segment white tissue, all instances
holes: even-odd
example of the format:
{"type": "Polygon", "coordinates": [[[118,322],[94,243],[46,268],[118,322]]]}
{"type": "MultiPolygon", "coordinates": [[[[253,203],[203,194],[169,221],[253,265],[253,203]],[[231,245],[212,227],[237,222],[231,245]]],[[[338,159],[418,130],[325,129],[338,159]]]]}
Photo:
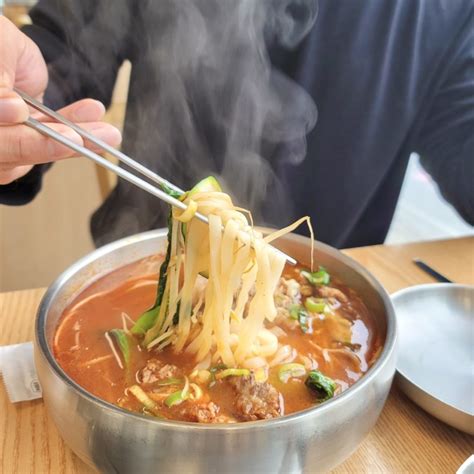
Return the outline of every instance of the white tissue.
{"type": "Polygon", "coordinates": [[[33,353],[33,342],[18,344],[0,347],[0,374],[2,375],[5,387],[9,398],[12,403],[37,399],[42,397],[42,392],[35,368],[33,353]]]}

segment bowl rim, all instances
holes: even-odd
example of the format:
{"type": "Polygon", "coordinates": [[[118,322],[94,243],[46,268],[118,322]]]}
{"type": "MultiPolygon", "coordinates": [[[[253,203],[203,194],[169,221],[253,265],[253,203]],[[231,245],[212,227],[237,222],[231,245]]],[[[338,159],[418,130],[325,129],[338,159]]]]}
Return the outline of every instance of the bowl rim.
{"type": "MultiPolygon", "coordinates": [[[[124,409],[97,397],[86,390],[71,378],[67,374],[58,363],[49,347],[46,336],[46,322],[48,311],[56,296],[63,286],[75,273],[91,264],[98,259],[123,247],[136,243],[154,239],[167,235],[167,229],[161,228],[123,238],[105,245],[91,252],[74,263],[69,267],[49,286],[38,307],[35,324],[35,341],[37,349],[55,375],[79,396],[114,415],[123,415],[132,417],[141,422],[153,424],[165,428],[206,431],[249,431],[262,428],[281,427],[305,417],[314,412],[321,414],[344,403],[347,399],[365,388],[380,373],[395,351],[397,339],[397,327],[394,309],[390,296],[382,285],[371,273],[355,260],[335,248],[316,240],[313,247],[337,259],[357,272],[374,288],[381,298],[386,311],[387,327],[385,342],[382,352],[376,362],[359,380],[346,390],[332,399],[310,408],[276,418],[265,420],[251,421],[236,423],[220,423],[210,424],[153,418],[149,416],[124,409]]],[[[300,243],[307,244],[310,238],[292,233],[285,236],[300,243]]]]}

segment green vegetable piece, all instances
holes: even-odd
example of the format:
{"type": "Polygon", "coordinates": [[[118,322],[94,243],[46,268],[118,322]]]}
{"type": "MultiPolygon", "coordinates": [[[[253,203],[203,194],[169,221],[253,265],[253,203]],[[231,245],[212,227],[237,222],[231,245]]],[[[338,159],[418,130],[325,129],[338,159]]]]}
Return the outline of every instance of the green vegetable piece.
{"type": "Polygon", "coordinates": [[[308,376],[304,384],[315,393],[316,397],[319,402],[323,402],[333,397],[335,391],[337,387],[335,382],[330,378],[324,375],[318,370],[313,370],[308,373],[308,376]]]}
{"type": "Polygon", "coordinates": [[[211,374],[215,374],[217,371],[226,369],[229,367],[225,364],[221,363],[209,369],[209,370],[211,374]]]}
{"type": "Polygon", "coordinates": [[[291,319],[298,320],[298,314],[301,308],[301,306],[296,304],[294,304],[289,307],[290,317],[291,319]]]}
{"type": "MultiPolygon", "coordinates": [[[[131,330],[132,334],[137,335],[143,335],[153,327],[157,321],[159,315],[167,280],[167,272],[170,260],[172,227],[173,223],[171,211],[168,218],[168,242],[167,251],[163,262],[160,267],[158,282],[157,295],[154,305],[140,316],[131,330]]],[[[178,199],[183,200],[187,197],[199,192],[222,191],[221,187],[215,177],[209,176],[196,184],[188,193],[181,194],[164,184],[160,185],[164,192],[173,197],[178,199]]],[[[173,319],[173,323],[177,325],[178,319],[176,314],[173,319]]],[[[182,225],[183,236],[185,236],[186,228],[182,225]]],[[[201,272],[203,276],[208,277],[207,272],[201,272]]]]}
{"type": "Polygon", "coordinates": [[[221,192],[222,188],[217,180],[214,176],[210,176],[205,178],[200,181],[187,193],[187,198],[195,194],[205,192],[221,192]]]}
{"type": "Polygon", "coordinates": [[[183,379],[175,378],[169,378],[165,379],[154,383],[158,386],[162,386],[179,385],[183,383],[183,379]]]}
{"type": "Polygon", "coordinates": [[[278,373],[279,380],[284,383],[287,383],[289,379],[295,377],[295,378],[302,377],[307,374],[304,365],[296,363],[289,363],[281,366],[278,373]]]}
{"type": "MultiPolygon", "coordinates": [[[[222,188],[217,180],[214,176],[210,176],[205,178],[200,181],[189,191],[184,195],[182,199],[187,197],[191,197],[195,194],[205,192],[221,192],[222,188]]],[[[182,230],[183,238],[186,239],[186,224],[184,223],[180,225],[182,226],[182,230]]],[[[208,269],[203,271],[199,274],[205,278],[209,278],[209,273],[208,269]]]]}
{"type": "Polygon", "coordinates": [[[319,270],[316,272],[301,271],[301,275],[306,278],[309,283],[315,286],[320,285],[328,285],[330,281],[330,275],[323,266],[319,266],[319,270]]]}
{"type": "Polygon", "coordinates": [[[228,368],[226,364],[221,363],[209,369],[209,371],[211,375],[209,385],[209,387],[212,387],[216,382],[216,372],[222,370],[223,370],[228,368]]]}
{"type": "Polygon", "coordinates": [[[175,313],[173,317],[173,325],[177,325],[179,321],[179,317],[180,309],[181,302],[179,301],[177,305],[177,308],[175,313]]]}
{"type": "Polygon", "coordinates": [[[230,369],[225,369],[215,374],[215,379],[219,380],[230,376],[246,376],[250,375],[250,370],[246,369],[232,368],[228,368],[230,369]]]}
{"type": "Polygon", "coordinates": [[[142,314],[139,318],[135,323],[131,330],[132,334],[137,335],[144,335],[147,331],[149,329],[153,326],[159,313],[160,307],[158,306],[151,309],[142,314]]]}
{"type": "Polygon", "coordinates": [[[309,316],[306,310],[303,306],[299,305],[291,305],[289,309],[291,319],[298,320],[302,331],[306,333],[309,329],[309,325],[308,322],[309,316]]]}
{"type": "Polygon", "coordinates": [[[175,190],[163,183],[161,183],[160,186],[164,192],[170,196],[175,198],[179,200],[182,195],[183,194],[175,190]]]}
{"type": "Polygon", "coordinates": [[[166,285],[167,271],[171,255],[172,216],[170,212],[168,219],[168,244],[165,258],[160,267],[156,300],[152,308],[151,308],[141,315],[132,328],[130,333],[137,335],[143,335],[155,325],[160,309],[166,285]]]}
{"type": "Polygon", "coordinates": [[[303,270],[302,269],[301,274],[310,284],[314,285],[312,275],[313,274],[307,271],[303,270]]]}
{"type": "Polygon", "coordinates": [[[164,418],[158,413],[158,408],[156,404],[146,393],[139,385],[134,385],[126,389],[144,406],[144,413],[153,415],[158,418],[164,418]]]}
{"type": "Polygon", "coordinates": [[[313,313],[324,313],[326,309],[327,305],[325,300],[321,298],[308,297],[305,301],[305,306],[307,310],[313,313]]]}
{"type": "Polygon", "coordinates": [[[122,354],[123,359],[125,363],[124,365],[128,368],[130,361],[130,341],[127,335],[124,330],[120,329],[113,329],[107,332],[112,336],[120,350],[122,354]]]}
{"type": "Polygon", "coordinates": [[[182,390],[177,391],[171,394],[166,398],[164,403],[165,403],[167,407],[171,407],[179,404],[183,402],[187,398],[183,397],[182,390]]]}
{"type": "Polygon", "coordinates": [[[308,319],[309,321],[309,316],[305,309],[301,308],[298,312],[298,320],[302,331],[305,333],[309,331],[309,324],[308,319]]]}

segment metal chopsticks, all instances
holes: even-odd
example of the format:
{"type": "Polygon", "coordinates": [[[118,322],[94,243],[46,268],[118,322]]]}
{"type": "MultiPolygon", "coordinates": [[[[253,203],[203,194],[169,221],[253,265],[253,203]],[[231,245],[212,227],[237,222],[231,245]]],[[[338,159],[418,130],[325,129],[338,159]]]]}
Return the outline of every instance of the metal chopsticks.
{"type": "MultiPolygon", "coordinates": [[[[69,148],[81,155],[88,158],[124,179],[169,204],[183,210],[187,210],[187,205],[156,187],[141,178],[118,166],[86,147],[75,143],[41,122],[31,117],[29,117],[24,124],[49,137],[69,148]]],[[[120,161],[152,181],[161,185],[165,185],[183,195],[184,191],[178,187],[142,165],[120,151],[112,147],[53,110],[18,89],[14,89],[23,99],[30,106],[56,121],[64,124],[72,129],[82,137],[109,153],[120,161]]],[[[296,260],[277,249],[276,250],[284,256],[288,263],[292,264],[296,264],[296,260]]],[[[195,213],[195,217],[208,225],[208,218],[200,213],[195,213]]]]}
{"type": "Polygon", "coordinates": [[[414,257],[413,262],[415,264],[421,269],[435,279],[440,282],[447,283],[453,283],[453,281],[449,279],[440,273],[435,270],[430,266],[420,259],[419,258],[415,258],[414,257]]]}
{"type": "MultiPolygon", "coordinates": [[[[15,88],[15,92],[21,96],[27,104],[58,122],[63,123],[78,133],[82,137],[95,144],[105,151],[109,153],[123,163],[134,169],[154,182],[165,185],[183,195],[183,190],[163,178],[118,150],[92,135],[91,133],[83,129],[60,114],[50,109],[40,102],[21,91],[15,88]]],[[[27,125],[33,126],[32,125],[27,123],[27,125]]]]}

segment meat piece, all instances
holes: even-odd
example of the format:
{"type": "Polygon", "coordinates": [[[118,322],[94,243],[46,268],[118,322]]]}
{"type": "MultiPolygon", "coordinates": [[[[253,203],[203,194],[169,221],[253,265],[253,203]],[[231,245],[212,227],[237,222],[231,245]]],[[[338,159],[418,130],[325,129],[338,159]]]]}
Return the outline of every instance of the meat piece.
{"type": "Polygon", "coordinates": [[[252,421],[277,417],[281,415],[280,400],[280,394],[272,385],[267,382],[256,382],[254,375],[252,374],[248,376],[236,376],[228,378],[228,382],[235,390],[237,397],[235,400],[234,405],[236,412],[236,416],[243,421],[252,421]]]}
{"type": "Polygon", "coordinates": [[[282,277],[281,284],[284,289],[284,293],[291,298],[292,302],[296,303],[297,302],[301,301],[300,284],[294,279],[289,279],[287,280],[283,278],[282,277]]]}
{"type": "Polygon", "coordinates": [[[138,378],[141,383],[147,384],[151,384],[155,382],[169,378],[174,378],[180,376],[180,371],[177,366],[170,364],[166,364],[156,359],[150,359],[144,368],[139,371],[138,378]]]}
{"type": "Polygon", "coordinates": [[[185,402],[179,407],[179,417],[185,421],[205,423],[216,423],[229,421],[225,416],[219,416],[219,406],[212,402],[207,403],[185,402]]]}
{"type": "Polygon", "coordinates": [[[348,301],[348,299],[346,295],[340,290],[339,289],[327,286],[320,286],[317,290],[319,295],[324,298],[336,298],[339,302],[344,303],[348,301]]]}
{"type": "Polygon", "coordinates": [[[293,305],[297,305],[301,303],[301,296],[300,285],[297,281],[293,279],[289,279],[281,278],[278,286],[275,292],[274,298],[277,311],[277,316],[280,318],[289,318],[289,308],[293,305]]]}
{"type": "Polygon", "coordinates": [[[312,296],[313,292],[313,288],[311,285],[307,284],[303,284],[302,286],[301,284],[300,292],[302,296],[307,296],[305,297],[312,296]]]}

